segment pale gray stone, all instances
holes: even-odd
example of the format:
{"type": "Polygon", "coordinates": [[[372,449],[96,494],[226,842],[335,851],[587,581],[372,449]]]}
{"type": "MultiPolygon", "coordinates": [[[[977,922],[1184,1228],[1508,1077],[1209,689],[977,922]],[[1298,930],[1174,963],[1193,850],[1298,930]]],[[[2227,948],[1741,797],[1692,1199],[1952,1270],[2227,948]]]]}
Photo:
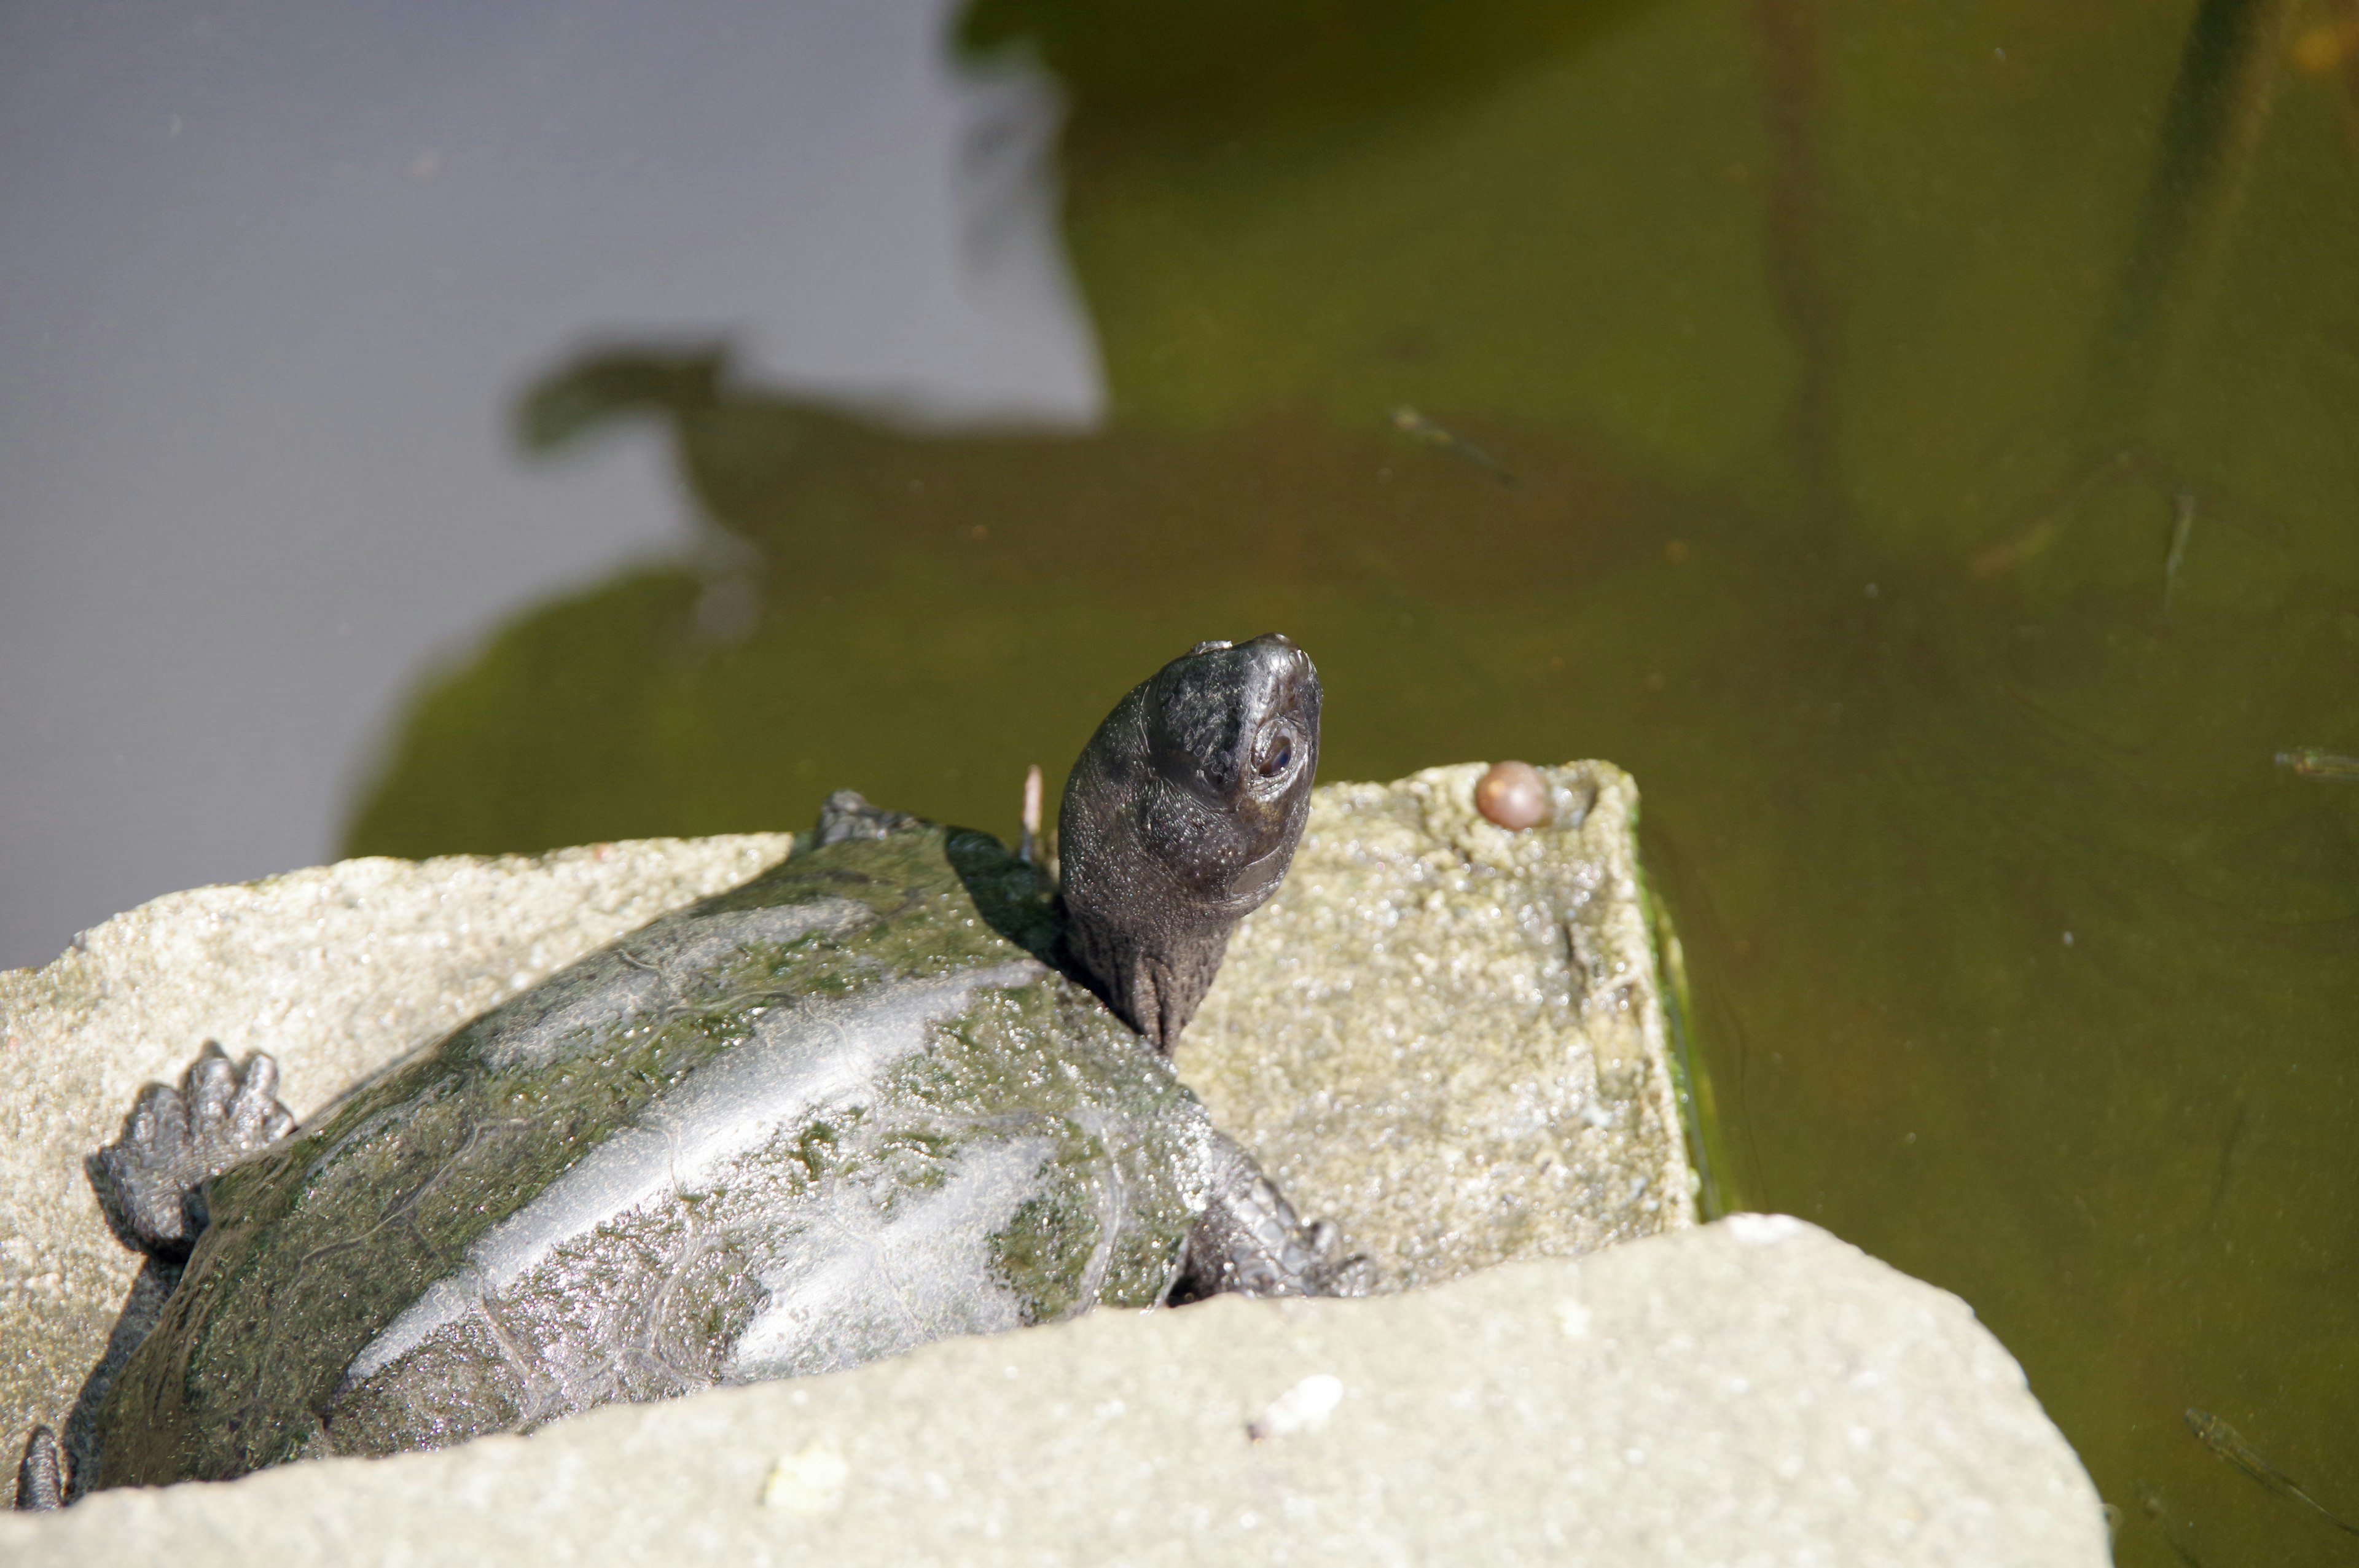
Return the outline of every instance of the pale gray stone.
{"type": "Polygon", "coordinates": [[[2087,1565],[2108,1562],[2106,1531],[2093,1486],[2006,1353],[1960,1303],[1790,1217],[1750,1216],[1571,1259],[1507,1263],[1435,1288],[1362,1301],[1214,1302],[1167,1313],[1112,1314],[992,1338],[947,1341],[844,1373],[601,1411],[526,1438],[497,1437],[443,1453],[288,1465],[231,1483],[100,1494],[60,1514],[0,1518],[0,1558],[29,1565],[164,1561],[181,1568],[343,1563],[458,1563],[1006,1564],[1417,1563],[2087,1565]]]}
{"type": "Polygon", "coordinates": [[[1222,1127],[1252,1151],[1300,1210],[1334,1219],[1395,1287],[1439,1281],[1511,1258],[1571,1254],[1695,1222],[1693,1190],[1636,846],[1638,794],[1628,773],[1589,761],[1542,771],[1556,806],[1550,824],[1512,833],[1480,817],[1473,796],[1483,763],[1434,768],[1390,784],[1338,784],[1317,791],[1304,838],[1279,894],[1240,926],[1217,983],[1174,1058],[1222,1127]]]}

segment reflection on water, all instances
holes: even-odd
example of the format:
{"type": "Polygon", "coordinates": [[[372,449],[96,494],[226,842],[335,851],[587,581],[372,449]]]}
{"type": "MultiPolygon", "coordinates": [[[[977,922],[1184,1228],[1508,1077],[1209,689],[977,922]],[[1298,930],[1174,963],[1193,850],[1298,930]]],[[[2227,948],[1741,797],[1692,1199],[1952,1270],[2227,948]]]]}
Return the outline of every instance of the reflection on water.
{"type": "Polygon", "coordinates": [[[1055,84],[1020,59],[972,68],[940,49],[951,0],[692,0],[693,21],[629,0],[539,0],[455,8],[400,0],[177,0],[162,7],[0,6],[0,967],[47,962],[79,928],[171,889],[253,877],[328,858],[343,828],[356,758],[423,658],[532,600],[666,544],[679,502],[653,454],[618,445],[563,468],[517,462],[493,408],[563,348],[602,332],[732,333],[744,360],[805,388],[919,403],[934,415],[1094,421],[1103,400],[1093,349],[1055,229],[1055,84]]]}
{"type": "Polygon", "coordinates": [[[1649,853],[1680,924],[1736,1197],[1799,1213],[1966,1298],[2010,1346],[2110,1498],[2125,1507],[2121,1561],[2299,1561],[2332,1538],[2190,1443],[2180,1411],[2216,1410],[2322,1494],[2345,1495],[2359,1318],[2359,794],[2277,760],[2359,753],[2359,138],[2354,76],[2318,38],[2345,14],[2248,0],[1922,10],[1832,4],[1418,6],[1251,8],[986,0],[967,20],[972,44],[1027,38],[1071,92],[1066,233],[1106,352],[1115,418],[1094,436],[927,436],[795,399],[734,372],[723,350],[651,346],[557,367],[523,409],[528,442],[579,442],[626,418],[664,431],[712,542],[525,615],[419,694],[352,830],[352,849],[416,854],[800,824],[833,787],[1013,835],[1027,764],[1058,773],[1120,689],[1196,639],[1284,628],[1316,654],[1329,689],[1328,776],[1387,777],[1442,760],[1606,755],[1647,789],[1649,853]]]}

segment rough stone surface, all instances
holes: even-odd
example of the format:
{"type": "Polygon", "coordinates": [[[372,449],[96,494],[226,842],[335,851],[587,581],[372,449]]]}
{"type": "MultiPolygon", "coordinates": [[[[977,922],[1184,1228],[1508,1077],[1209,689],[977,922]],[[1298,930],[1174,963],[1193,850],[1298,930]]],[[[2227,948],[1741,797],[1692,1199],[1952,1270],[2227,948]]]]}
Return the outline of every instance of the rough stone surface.
{"type": "Polygon", "coordinates": [[[1543,770],[1555,807],[1549,825],[1512,832],[1483,819],[1473,799],[1484,763],[1435,768],[1391,784],[1335,784],[1317,792],[1304,838],[1282,891],[1234,937],[1219,982],[1177,1050],[1176,1064],[1223,1128],[1253,1150],[1299,1208],[1334,1219],[1395,1286],[1430,1282],[1511,1258],[1576,1253],[1695,1222],[1692,1189],[1636,850],[1637,789],[1622,770],[1593,761],[1543,770]]]}
{"type": "Polygon", "coordinates": [[[495,1438],[447,1453],[291,1465],[232,1483],[101,1494],[57,1516],[0,1518],[0,1558],[27,1564],[158,1561],[187,1568],[237,1564],[551,1563],[1199,1564],[1206,1563],[2103,1565],[2109,1554],[2095,1490],[2007,1355],[1960,1303],[1790,1217],[1747,1216],[1573,1260],[1510,1263],[1438,1288],[1359,1302],[1214,1302],[1166,1314],[1110,1314],[995,1338],[949,1341],[844,1374],[602,1411],[527,1438],[495,1438]]]}
{"type": "Polygon", "coordinates": [[[0,1441],[14,1445],[33,1421],[60,1422],[103,1349],[138,1264],[106,1227],[82,1165],[83,1156],[115,1137],[139,1087],[151,1079],[176,1078],[209,1038],[236,1055],[266,1049],[282,1064],[281,1096],[308,1119],[349,1086],[599,946],[667,911],[742,881],[789,852],[790,835],[756,835],[694,840],[650,840],[595,846],[532,858],[369,859],[162,897],[84,933],[60,959],[40,969],[0,972],[0,1179],[9,1197],[0,1213],[0,1441]]]}

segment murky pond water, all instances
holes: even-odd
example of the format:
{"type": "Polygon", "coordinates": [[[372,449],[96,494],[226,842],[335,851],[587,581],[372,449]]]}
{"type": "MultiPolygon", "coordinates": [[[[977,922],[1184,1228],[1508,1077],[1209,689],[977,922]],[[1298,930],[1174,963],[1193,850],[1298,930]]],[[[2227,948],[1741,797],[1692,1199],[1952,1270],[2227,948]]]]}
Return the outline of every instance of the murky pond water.
{"type": "Polygon", "coordinates": [[[519,412],[520,440],[556,455],[635,420],[664,431],[708,533],[693,559],[640,569],[525,613],[422,688],[352,824],[349,850],[418,855],[798,825],[841,785],[929,816],[1012,831],[1026,764],[1061,768],[1118,692],[1197,638],[1283,629],[1311,649],[1328,683],[1327,776],[1380,778],[1459,759],[1610,757],[1640,779],[1653,868],[1683,933],[1724,1186],[1742,1206],[1789,1209],[1966,1298],[2007,1344],[2121,1515],[2125,1563],[2330,1561],[2345,1538],[2198,1443],[2181,1411],[2212,1411],[2330,1507],[2359,1517],[2359,781],[2277,761],[2298,747],[2359,754],[2359,16],[2345,0],[1903,7],[1854,4],[1093,5],[985,0],[964,18],[966,48],[1031,47],[1067,86],[1065,234],[1107,365],[1114,412],[1096,435],[931,435],[796,400],[710,352],[650,343],[557,366],[519,412]]]}

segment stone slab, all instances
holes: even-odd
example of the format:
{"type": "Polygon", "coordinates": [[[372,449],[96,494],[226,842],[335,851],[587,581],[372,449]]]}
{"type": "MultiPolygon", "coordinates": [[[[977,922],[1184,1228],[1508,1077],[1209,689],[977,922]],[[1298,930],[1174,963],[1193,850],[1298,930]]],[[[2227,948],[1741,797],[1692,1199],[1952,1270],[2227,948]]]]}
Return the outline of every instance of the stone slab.
{"type": "Polygon", "coordinates": [[[2026,1388],[2019,1368],[1962,1303],[1790,1217],[1745,1216],[1572,1259],[1511,1263],[1430,1289],[1355,1302],[1215,1302],[1160,1314],[1110,1314],[989,1339],[952,1340],[846,1373],[602,1411],[535,1434],[434,1454],[290,1465],[231,1483],[100,1494],[58,1515],[0,1517],[0,1557],[30,1568],[101,1562],[170,1562],[179,1568],[460,1563],[1028,1564],[1369,1563],[2103,1565],[2110,1556],[2098,1497],[2076,1458],[2026,1388]]]}
{"type": "Polygon", "coordinates": [[[1569,1255],[1696,1222],[1690,1165],[1636,849],[1638,792],[1627,773],[1601,762],[1543,769],[1556,806],[1549,825],[1512,833],[1484,820],[1473,805],[1482,763],[1437,767],[1389,784],[1338,784],[1316,792],[1304,838],[1280,893],[1242,925],[1208,1001],[1182,1038],[1174,1060],[1224,1129],[1252,1149],[1299,1208],[1334,1219],[1395,1287],[1430,1282],[1516,1257],[1569,1255]]]}

